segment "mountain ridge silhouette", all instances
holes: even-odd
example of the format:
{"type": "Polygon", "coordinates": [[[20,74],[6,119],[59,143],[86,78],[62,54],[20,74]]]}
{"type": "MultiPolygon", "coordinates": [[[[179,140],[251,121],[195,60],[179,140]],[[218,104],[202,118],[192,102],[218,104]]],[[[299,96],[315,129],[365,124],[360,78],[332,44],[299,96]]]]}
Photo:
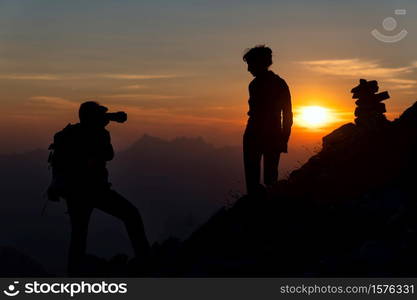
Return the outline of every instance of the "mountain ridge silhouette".
{"type": "Polygon", "coordinates": [[[415,217],[417,210],[415,182],[417,163],[417,101],[397,119],[370,130],[351,123],[345,124],[323,138],[323,148],[298,169],[292,172],[287,180],[280,181],[267,198],[252,199],[246,196],[239,199],[231,209],[223,208],[190,236],[180,247],[177,276],[226,277],[352,277],[392,276],[417,276],[417,221],[415,217]]]}

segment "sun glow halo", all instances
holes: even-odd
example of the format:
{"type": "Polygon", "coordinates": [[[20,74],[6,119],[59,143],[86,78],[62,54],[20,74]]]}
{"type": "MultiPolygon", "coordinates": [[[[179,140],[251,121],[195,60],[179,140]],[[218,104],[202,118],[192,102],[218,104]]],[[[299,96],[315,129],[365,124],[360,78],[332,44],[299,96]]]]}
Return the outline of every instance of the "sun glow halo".
{"type": "Polygon", "coordinates": [[[302,126],[310,128],[317,128],[322,127],[327,124],[331,122],[331,118],[330,115],[329,110],[323,107],[319,106],[304,106],[306,107],[301,107],[299,111],[299,120],[298,120],[302,126]]]}

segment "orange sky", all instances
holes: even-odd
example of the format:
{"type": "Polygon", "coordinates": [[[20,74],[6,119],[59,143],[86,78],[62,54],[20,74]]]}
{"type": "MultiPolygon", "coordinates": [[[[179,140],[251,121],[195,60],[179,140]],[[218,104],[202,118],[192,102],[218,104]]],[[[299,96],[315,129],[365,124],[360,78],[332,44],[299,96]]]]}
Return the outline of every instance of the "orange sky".
{"type": "Polygon", "coordinates": [[[417,7],[414,1],[399,1],[394,7],[391,1],[380,1],[378,7],[371,1],[316,1],[313,6],[312,1],[245,1],[225,3],[218,1],[179,1],[175,3],[164,1],[141,2],[95,1],[84,2],[56,1],[25,1],[15,0],[0,3],[0,104],[3,114],[0,121],[1,153],[26,151],[34,148],[47,147],[54,133],[70,122],[76,122],[76,111],[80,102],[92,98],[115,110],[126,110],[129,115],[129,123],[110,125],[116,149],[123,149],[145,133],[165,138],[180,136],[200,136],[217,145],[239,145],[246,120],[247,102],[247,85],[252,79],[241,58],[245,48],[264,43],[274,50],[274,63],[272,69],[284,78],[290,86],[295,114],[305,105],[319,105],[329,109],[335,121],[324,128],[312,130],[295,123],[287,160],[296,165],[300,158],[305,159],[319,147],[321,137],[343,123],[353,121],[354,102],[351,98],[350,89],[358,84],[359,78],[379,80],[381,91],[388,90],[392,97],[386,104],[391,120],[416,100],[417,41],[415,12],[417,7]],[[371,29],[381,28],[382,19],[392,15],[395,8],[407,8],[407,16],[398,17],[398,24],[409,31],[407,38],[395,44],[382,43],[371,36],[371,29]]]}

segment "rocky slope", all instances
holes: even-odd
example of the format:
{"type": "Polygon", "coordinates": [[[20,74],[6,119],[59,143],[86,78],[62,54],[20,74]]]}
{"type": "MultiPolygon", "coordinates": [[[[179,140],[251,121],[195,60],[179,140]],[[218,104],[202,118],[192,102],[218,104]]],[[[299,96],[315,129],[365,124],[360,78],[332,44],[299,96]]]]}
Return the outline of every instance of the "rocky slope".
{"type": "MultiPolygon", "coordinates": [[[[288,180],[280,181],[268,197],[249,198],[244,196],[229,210],[222,209],[176,250],[181,259],[177,266],[177,275],[182,276],[417,276],[417,207],[416,203],[417,131],[417,102],[395,120],[374,128],[363,128],[352,123],[344,125],[323,138],[323,149],[299,169],[292,172],[288,180]]],[[[168,268],[160,266],[162,275],[168,268]]]]}

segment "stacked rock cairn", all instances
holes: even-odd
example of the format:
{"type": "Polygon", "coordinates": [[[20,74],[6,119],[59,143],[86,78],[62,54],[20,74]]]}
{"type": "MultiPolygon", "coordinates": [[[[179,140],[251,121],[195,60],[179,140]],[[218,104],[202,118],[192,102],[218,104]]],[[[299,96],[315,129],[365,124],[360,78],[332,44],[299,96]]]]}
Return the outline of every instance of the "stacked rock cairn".
{"type": "Polygon", "coordinates": [[[360,84],[352,89],[350,93],[353,93],[352,99],[358,99],[355,103],[357,106],[355,110],[355,122],[358,127],[362,127],[368,129],[375,130],[388,123],[389,123],[384,114],[386,111],[385,104],[381,102],[390,98],[389,94],[385,91],[377,94],[379,87],[377,81],[368,81],[364,79],[360,79],[360,84]]]}

